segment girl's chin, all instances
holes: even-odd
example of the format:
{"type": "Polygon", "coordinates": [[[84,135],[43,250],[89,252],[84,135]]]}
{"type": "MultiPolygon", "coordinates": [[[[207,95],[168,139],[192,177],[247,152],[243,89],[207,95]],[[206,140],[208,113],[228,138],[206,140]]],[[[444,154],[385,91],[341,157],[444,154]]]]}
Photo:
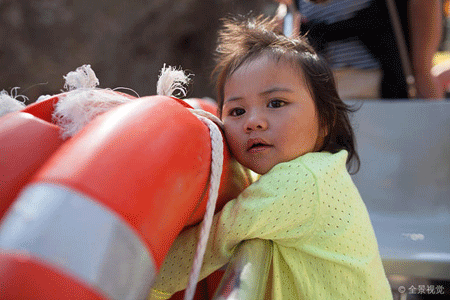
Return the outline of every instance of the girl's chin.
{"type": "Polygon", "coordinates": [[[265,174],[271,170],[273,166],[267,167],[266,165],[265,167],[259,166],[253,166],[255,165],[251,166],[245,167],[256,173],[260,175],[264,175],[265,174]]]}
{"type": "Polygon", "coordinates": [[[241,159],[241,160],[237,158],[235,159],[244,167],[260,175],[263,175],[270,171],[274,165],[266,164],[261,164],[256,161],[252,161],[241,159]]]}

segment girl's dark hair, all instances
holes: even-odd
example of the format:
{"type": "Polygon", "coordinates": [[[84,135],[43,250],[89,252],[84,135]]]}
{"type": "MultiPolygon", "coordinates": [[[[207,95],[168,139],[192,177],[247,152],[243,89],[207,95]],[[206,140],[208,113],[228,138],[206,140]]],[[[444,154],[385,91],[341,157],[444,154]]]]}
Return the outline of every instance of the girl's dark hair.
{"type": "Polygon", "coordinates": [[[227,79],[242,65],[264,55],[268,56],[278,62],[281,61],[289,63],[293,68],[302,72],[315,103],[319,116],[319,126],[327,133],[324,140],[323,147],[319,150],[335,153],[343,149],[348,151],[347,167],[355,174],[359,169],[360,161],[356,148],[355,138],[348,114],[356,111],[341,100],[337,91],[332,71],[325,59],[318,55],[304,36],[289,38],[277,32],[277,22],[274,18],[270,19],[262,16],[257,17],[235,17],[223,19],[223,28],[219,31],[218,40],[218,46],[216,52],[216,66],[212,75],[216,77],[216,85],[219,114],[221,117],[224,98],[224,87],[227,79]]]}

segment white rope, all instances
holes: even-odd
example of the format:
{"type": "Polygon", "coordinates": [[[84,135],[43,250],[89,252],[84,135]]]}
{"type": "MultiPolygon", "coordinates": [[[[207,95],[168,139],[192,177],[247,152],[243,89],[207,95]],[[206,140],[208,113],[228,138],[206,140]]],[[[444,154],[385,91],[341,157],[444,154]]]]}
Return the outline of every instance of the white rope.
{"type": "Polygon", "coordinates": [[[209,194],[205,215],[201,227],[199,240],[190,275],[188,285],[185,292],[184,300],[192,300],[194,296],[207,244],[211,227],[217,200],[223,165],[223,139],[222,134],[218,127],[221,127],[221,121],[213,115],[207,112],[200,110],[191,110],[191,112],[209,128],[211,140],[211,170],[209,194]]]}
{"type": "MultiPolygon", "coordinates": [[[[223,128],[222,121],[212,114],[200,109],[190,109],[191,112],[209,128],[211,140],[211,171],[209,189],[209,197],[207,202],[205,215],[201,227],[195,256],[193,261],[193,265],[184,297],[185,300],[192,300],[194,296],[208,240],[216,205],[223,165],[223,140],[221,131],[218,127],[223,128]]],[[[163,65],[157,84],[157,95],[173,96],[176,91],[186,96],[186,85],[190,82],[190,77],[183,71],[169,66],[163,65]]]]}
{"type": "Polygon", "coordinates": [[[118,106],[131,101],[131,98],[125,96],[120,93],[115,93],[108,89],[103,89],[95,88],[99,85],[99,81],[96,76],[90,65],[84,65],[69,73],[64,77],[65,81],[64,87],[67,91],[64,97],[59,97],[59,101],[56,104],[52,116],[52,120],[61,130],[61,138],[66,139],[72,137],[99,115],[104,113],[118,106]]]}

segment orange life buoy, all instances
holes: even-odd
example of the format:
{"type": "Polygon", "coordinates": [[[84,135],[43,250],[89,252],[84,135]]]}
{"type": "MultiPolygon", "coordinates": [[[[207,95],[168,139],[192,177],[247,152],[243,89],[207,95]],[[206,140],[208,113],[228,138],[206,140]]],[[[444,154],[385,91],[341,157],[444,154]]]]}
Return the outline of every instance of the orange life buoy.
{"type": "Polygon", "coordinates": [[[51,116],[54,104],[58,101],[58,95],[42,102],[31,105],[20,111],[7,114],[0,119],[0,202],[0,220],[20,191],[28,182],[35,173],[56,150],[62,145],[63,141],[60,137],[58,126],[51,123],[51,116]]]}
{"type": "MultiPolygon", "coordinates": [[[[59,100],[65,98],[69,92],[65,92],[51,97],[43,101],[31,104],[20,111],[10,113],[0,118],[0,210],[0,221],[9,207],[20,191],[28,182],[37,171],[46,161],[59,147],[64,141],[61,137],[59,127],[53,123],[52,117],[55,106],[59,100]]],[[[135,99],[135,97],[120,92],[108,90],[102,90],[106,93],[115,93],[131,99],[135,99]]]]}
{"type": "MultiPolygon", "coordinates": [[[[68,291],[67,286],[73,284],[82,296],[76,299],[139,299],[145,297],[174,239],[184,227],[197,223],[202,219],[205,209],[208,183],[210,172],[211,149],[208,128],[188,110],[189,105],[178,99],[162,96],[153,96],[137,99],[114,109],[98,117],[79,133],[59,147],[24,189],[0,226],[0,270],[8,270],[7,274],[0,272],[0,293],[4,299],[15,299],[19,289],[25,299],[47,299],[53,295],[67,299],[75,299],[68,291]],[[37,291],[34,285],[43,278],[54,281],[54,285],[42,285],[37,291]],[[31,265],[32,273],[25,272],[31,265]]],[[[229,200],[237,196],[250,182],[246,172],[231,158],[228,148],[224,147],[224,166],[221,178],[217,211],[229,200]]]]}

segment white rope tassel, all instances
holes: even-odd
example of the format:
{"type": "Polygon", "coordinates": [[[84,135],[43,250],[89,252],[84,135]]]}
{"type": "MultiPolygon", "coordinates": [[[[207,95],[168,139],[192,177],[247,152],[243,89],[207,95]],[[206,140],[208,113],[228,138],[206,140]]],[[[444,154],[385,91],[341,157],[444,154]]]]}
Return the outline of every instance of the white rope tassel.
{"type": "Polygon", "coordinates": [[[25,103],[18,100],[19,97],[23,98],[24,101],[27,100],[27,96],[18,95],[18,94],[17,90],[20,88],[16,87],[11,90],[11,95],[9,95],[7,91],[3,90],[0,93],[0,116],[6,115],[8,113],[18,111],[26,107],[25,103]]]}
{"type": "Polygon", "coordinates": [[[191,110],[194,115],[200,120],[207,125],[210,131],[212,152],[211,150],[211,172],[209,194],[205,215],[201,227],[199,240],[190,275],[188,285],[185,292],[184,300],[192,300],[194,296],[208,240],[216,205],[220,183],[223,165],[223,139],[222,134],[218,127],[221,121],[211,114],[202,112],[200,116],[197,110],[191,110]],[[214,119],[218,124],[212,121],[210,118],[214,119]],[[208,117],[202,116],[204,115],[208,115],[208,117]]]}
{"type": "Polygon", "coordinates": [[[99,81],[94,72],[89,65],[84,65],[70,72],[65,76],[65,83],[64,88],[68,90],[66,94],[60,98],[55,107],[52,118],[56,125],[61,128],[61,136],[64,140],[76,134],[96,117],[122,104],[130,102],[131,99],[118,93],[115,93],[110,90],[102,90],[95,87],[99,85],[99,81]]]}
{"type": "Polygon", "coordinates": [[[69,72],[66,76],[63,76],[65,83],[64,88],[69,91],[76,89],[85,88],[94,88],[99,85],[99,81],[94,72],[89,64],[80,66],[74,71],[69,72]]]}
{"type": "Polygon", "coordinates": [[[190,75],[187,75],[182,69],[178,70],[174,67],[168,66],[166,68],[166,64],[164,64],[158,79],[157,86],[157,95],[170,96],[177,96],[174,92],[178,92],[180,96],[185,97],[187,93],[186,85],[191,81],[190,75]]]}

